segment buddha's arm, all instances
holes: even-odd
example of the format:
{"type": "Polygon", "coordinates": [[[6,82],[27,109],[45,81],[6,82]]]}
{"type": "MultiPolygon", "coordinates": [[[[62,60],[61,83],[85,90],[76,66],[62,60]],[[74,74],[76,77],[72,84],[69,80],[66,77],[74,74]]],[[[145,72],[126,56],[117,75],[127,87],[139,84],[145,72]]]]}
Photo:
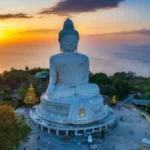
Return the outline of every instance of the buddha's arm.
{"type": "Polygon", "coordinates": [[[57,81],[57,72],[54,64],[55,64],[53,57],[51,57],[50,60],[50,83],[51,85],[55,85],[57,81]]]}
{"type": "Polygon", "coordinates": [[[51,85],[55,85],[57,80],[57,76],[56,69],[52,67],[50,69],[50,83],[51,85]]]}
{"type": "Polygon", "coordinates": [[[85,67],[87,71],[86,75],[84,79],[84,82],[87,83],[89,82],[89,60],[87,56],[86,60],[85,67]]]}
{"type": "Polygon", "coordinates": [[[55,85],[57,81],[57,72],[55,67],[53,58],[51,56],[50,61],[50,83],[49,84],[50,88],[49,86],[50,90],[49,88],[51,94],[52,93],[55,91],[55,85]]]}

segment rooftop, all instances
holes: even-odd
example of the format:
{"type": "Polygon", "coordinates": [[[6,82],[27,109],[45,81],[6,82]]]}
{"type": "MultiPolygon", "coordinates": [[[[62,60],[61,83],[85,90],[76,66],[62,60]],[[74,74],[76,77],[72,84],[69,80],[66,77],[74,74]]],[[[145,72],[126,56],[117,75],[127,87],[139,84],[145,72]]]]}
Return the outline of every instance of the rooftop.
{"type": "Polygon", "coordinates": [[[134,99],[133,98],[132,103],[136,105],[141,105],[145,106],[149,104],[150,102],[150,100],[144,100],[140,99],[142,100],[138,99],[134,99]]]}

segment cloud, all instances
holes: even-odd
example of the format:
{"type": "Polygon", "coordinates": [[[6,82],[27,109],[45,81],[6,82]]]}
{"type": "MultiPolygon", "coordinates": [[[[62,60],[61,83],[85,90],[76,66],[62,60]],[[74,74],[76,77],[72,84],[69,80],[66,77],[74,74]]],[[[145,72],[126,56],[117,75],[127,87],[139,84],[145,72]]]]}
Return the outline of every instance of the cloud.
{"type": "MultiPolygon", "coordinates": [[[[138,30],[129,31],[115,32],[111,33],[95,34],[86,34],[82,36],[109,36],[113,35],[111,36],[124,35],[139,35],[150,36],[150,29],[140,29],[138,30]]],[[[58,34],[60,30],[61,29],[35,29],[31,30],[27,30],[18,32],[19,33],[24,34],[28,33],[26,34],[58,34]]]]}
{"type": "Polygon", "coordinates": [[[18,19],[27,18],[28,19],[29,18],[33,18],[33,16],[29,16],[26,14],[22,13],[19,13],[15,14],[0,14],[0,20],[13,19],[17,18],[18,19]]]}
{"type": "Polygon", "coordinates": [[[98,34],[94,34],[97,36],[101,36],[114,35],[122,35],[135,34],[141,35],[150,36],[150,29],[142,29],[138,30],[128,31],[118,32],[110,33],[98,34]]]}
{"type": "Polygon", "coordinates": [[[36,34],[45,34],[48,33],[46,34],[50,33],[52,34],[53,33],[58,33],[60,29],[35,29],[31,30],[28,30],[19,32],[19,33],[23,33],[36,34]]]}
{"type": "Polygon", "coordinates": [[[70,14],[75,13],[79,13],[95,11],[99,9],[109,9],[118,7],[119,3],[123,2],[124,1],[126,0],[61,0],[63,1],[59,1],[55,6],[48,8],[44,8],[37,14],[55,14],[61,16],[70,16],[70,14]]]}
{"type": "Polygon", "coordinates": [[[150,36],[150,29],[142,29],[140,30],[136,30],[131,33],[135,34],[138,34],[150,36]]]}

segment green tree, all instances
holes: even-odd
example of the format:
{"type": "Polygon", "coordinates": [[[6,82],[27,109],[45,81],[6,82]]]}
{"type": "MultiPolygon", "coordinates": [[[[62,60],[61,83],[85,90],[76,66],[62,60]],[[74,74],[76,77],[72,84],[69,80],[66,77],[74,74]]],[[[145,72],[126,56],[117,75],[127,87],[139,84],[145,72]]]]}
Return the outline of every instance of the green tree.
{"type": "Polygon", "coordinates": [[[6,93],[2,94],[2,97],[3,101],[12,101],[12,96],[9,94],[4,94],[6,93]]]}
{"type": "Polygon", "coordinates": [[[23,116],[16,117],[11,106],[3,105],[1,106],[0,107],[0,148],[3,150],[9,150],[16,149],[19,145],[21,141],[26,141],[28,139],[28,135],[31,131],[31,129],[25,122],[25,120],[23,116]]]}
{"type": "Polygon", "coordinates": [[[26,73],[27,72],[29,71],[29,67],[27,65],[25,68],[26,73]]]}
{"type": "Polygon", "coordinates": [[[35,68],[31,68],[29,71],[29,74],[32,75],[34,75],[38,72],[40,72],[44,70],[46,71],[50,71],[49,70],[48,68],[43,68],[37,67],[39,68],[33,67],[35,68]]]}
{"type": "Polygon", "coordinates": [[[115,95],[117,95],[117,92],[113,86],[110,86],[108,96],[109,94],[110,99],[111,98],[115,95]]]}
{"type": "Polygon", "coordinates": [[[0,73],[0,85],[4,84],[3,83],[3,77],[0,73]]]}
{"type": "Polygon", "coordinates": [[[6,101],[0,101],[0,105],[8,105],[12,106],[12,101],[8,101],[4,100],[6,101]]]}
{"type": "Polygon", "coordinates": [[[150,100],[150,92],[147,92],[142,95],[142,99],[149,100],[150,100]]]}
{"type": "Polygon", "coordinates": [[[142,99],[142,97],[136,94],[134,97],[136,99],[142,99]]]}
{"type": "Polygon", "coordinates": [[[24,100],[25,96],[27,93],[29,87],[27,86],[22,86],[18,88],[17,93],[19,95],[20,99],[24,100]]]}
{"type": "Polygon", "coordinates": [[[146,110],[149,114],[150,112],[150,102],[146,107],[146,110]]]}
{"type": "Polygon", "coordinates": [[[116,79],[127,81],[132,79],[137,75],[133,72],[129,71],[128,73],[124,72],[117,72],[113,74],[115,75],[111,76],[112,81],[113,80],[117,80],[116,79]]]}
{"type": "Polygon", "coordinates": [[[126,78],[129,79],[127,80],[132,79],[136,77],[136,73],[135,73],[131,71],[129,71],[126,76],[126,78]]]}
{"type": "Polygon", "coordinates": [[[110,80],[106,74],[102,73],[97,73],[95,74],[90,77],[90,82],[97,83],[95,84],[102,85],[106,85],[111,83],[110,80]]]}
{"type": "Polygon", "coordinates": [[[112,87],[114,92],[114,96],[115,95],[120,99],[121,99],[127,96],[130,89],[129,85],[126,81],[122,81],[122,80],[117,79],[113,82],[112,87]]]}
{"type": "Polygon", "coordinates": [[[127,73],[123,72],[116,72],[116,74],[115,72],[113,76],[111,76],[112,81],[113,80],[117,80],[115,79],[120,80],[126,80],[127,73]]]}
{"type": "Polygon", "coordinates": [[[12,89],[18,88],[21,84],[27,82],[27,72],[26,72],[22,70],[11,69],[11,71],[7,72],[6,71],[4,75],[3,76],[3,84],[4,84],[12,89]]]}

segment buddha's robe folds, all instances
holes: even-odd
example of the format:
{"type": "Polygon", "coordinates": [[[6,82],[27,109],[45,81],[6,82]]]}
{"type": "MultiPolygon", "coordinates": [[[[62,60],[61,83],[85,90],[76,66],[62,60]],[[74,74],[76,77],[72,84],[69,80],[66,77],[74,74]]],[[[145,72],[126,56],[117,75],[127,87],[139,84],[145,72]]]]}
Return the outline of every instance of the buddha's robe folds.
{"type": "Polygon", "coordinates": [[[59,85],[60,84],[56,85],[56,88],[54,93],[53,94],[49,94],[48,97],[52,99],[65,99],[70,98],[74,96],[80,97],[82,98],[86,98],[86,97],[88,98],[98,96],[99,92],[99,89],[97,85],[95,84],[86,84],[78,86],[71,86],[59,85]]]}
{"type": "Polygon", "coordinates": [[[68,54],[62,53],[55,55],[50,58],[50,81],[54,82],[55,80],[55,89],[53,93],[50,92],[50,84],[52,83],[49,83],[46,93],[49,99],[66,99],[71,97],[76,96],[83,98],[87,97],[88,98],[98,96],[100,92],[99,88],[96,84],[92,84],[88,83],[89,77],[89,61],[87,56],[75,52],[68,54]]]}

